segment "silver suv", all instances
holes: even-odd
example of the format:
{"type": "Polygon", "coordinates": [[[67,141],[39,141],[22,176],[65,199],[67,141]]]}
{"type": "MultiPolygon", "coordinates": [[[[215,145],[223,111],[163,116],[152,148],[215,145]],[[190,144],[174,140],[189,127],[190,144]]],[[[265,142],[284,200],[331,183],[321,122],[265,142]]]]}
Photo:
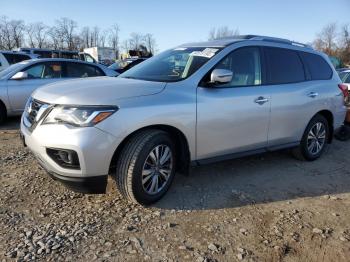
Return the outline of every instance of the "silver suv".
{"type": "Polygon", "coordinates": [[[138,65],[115,78],[106,78],[75,80],[55,83],[36,90],[28,102],[21,121],[21,131],[24,142],[33,152],[40,163],[52,177],[78,191],[100,193],[105,192],[108,174],[113,177],[121,194],[132,201],[146,205],[158,200],[167,192],[176,172],[185,174],[191,164],[199,164],[290,147],[298,158],[312,161],[319,158],[332,138],[333,131],[343,123],[346,111],[344,100],[349,94],[326,56],[308,46],[283,39],[258,36],[242,36],[237,38],[224,39],[210,42],[186,44],[166,51],[138,65]]]}

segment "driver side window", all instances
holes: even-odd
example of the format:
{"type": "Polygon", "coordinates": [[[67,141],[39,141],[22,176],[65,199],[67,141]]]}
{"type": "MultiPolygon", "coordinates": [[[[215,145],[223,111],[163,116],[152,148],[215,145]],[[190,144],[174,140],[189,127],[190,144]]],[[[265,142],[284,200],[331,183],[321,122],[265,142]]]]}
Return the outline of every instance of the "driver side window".
{"type": "Polygon", "coordinates": [[[261,85],[261,61],[259,48],[255,47],[246,47],[235,50],[228,55],[216,65],[214,69],[223,69],[230,70],[233,74],[231,82],[226,84],[216,85],[219,87],[235,87],[250,86],[261,85]]]}
{"type": "Polygon", "coordinates": [[[39,64],[34,66],[33,66],[26,70],[25,71],[28,75],[28,79],[38,79],[42,78],[42,76],[44,68],[44,64],[39,64]]]}
{"type": "Polygon", "coordinates": [[[61,78],[62,76],[62,66],[60,62],[48,62],[46,63],[42,63],[32,66],[26,70],[24,71],[28,73],[28,79],[44,79],[61,78]]]}

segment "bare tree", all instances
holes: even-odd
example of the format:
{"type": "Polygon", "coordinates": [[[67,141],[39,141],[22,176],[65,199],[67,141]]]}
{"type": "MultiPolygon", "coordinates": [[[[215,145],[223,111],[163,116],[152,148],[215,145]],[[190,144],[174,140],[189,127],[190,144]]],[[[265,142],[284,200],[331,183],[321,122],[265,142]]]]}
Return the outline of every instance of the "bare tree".
{"type": "Polygon", "coordinates": [[[105,47],[106,43],[107,36],[108,34],[108,30],[103,30],[102,33],[99,38],[99,42],[98,46],[105,47]]]}
{"type": "Polygon", "coordinates": [[[128,52],[131,48],[130,42],[129,40],[125,40],[123,41],[121,46],[125,53],[129,53],[128,52]]]}
{"type": "Polygon", "coordinates": [[[21,20],[8,20],[8,18],[4,16],[0,18],[1,30],[1,40],[3,48],[10,50],[16,47],[20,47],[23,41],[25,27],[24,26],[24,22],[21,20]]]}
{"type": "Polygon", "coordinates": [[[96,26],[93,29],[91,36],[91,46],[98,46],[100,37],[100,28],[96,26]]]}
{"type": "Polygon", "coordinates": [[[58,20],[57,21],[57,27],[61,36],[62,36],[63,40],[66,45],[66,48],[68,48],[68,50],[72,50],[76,47],[74,43],[75,35],[75,29],[77,28],[77,24],[74,20],[67,18],[62,18],[58,20]]]}
{"type": "Polygon", "coordinates": [[[155,54],[156,50],[156,41],[152,34],[151,34],[148,33],[144,35],[144,42],[146,49],[147,47],[148,52],[149,52],[153,55],[155,54]]]}
{"type": "Polygon", "coordinates": [[[12,32],[12,36],[14,44],[14,47],[18,47],[17,48],[21,47],[23,42],[24,38],[25,25],[23,20],[11,20],[10,23],[11,30],[12,32]]]}
{"type": "Polygon", "coordinates": [[[82,46],[86,48],[90,47],[90,28],[86,26],[84,27],[83,27],[80,34],[82,41],[82,46]]]}
{"type": "Polygon", "coordinates": [[[335,23],[330,23],[323,28],[320,33],[318,33],[316,40],[315,38],[314,44],[315,48],[324,52],[328,54],[329,55],[335,55],[337,50],[337,43],[336,45],[337,39],[337,24],[335,23]]]}
{"type": "Polygon", "coordinates": [[[144,37],[139,33],[135,33],[135,32],[130,34],[129,45],[130,43],[130,48],[134,50],[138,50],[140,49],[140,45],[144,45],[143,44],[144,37]]]}
{"type": "Polygon", "coordinates": [[[118,25],[119,24],[116,24],[112,25],[109,31],[109,44],[115,51],[117,55],[118,57],[119,55],[119,33],[120,29],[118,25]]]}
{"type": "Polygon", "coordinates": [[[348,24],[346,24],[342,26],[340,35],[341,43],[340,57],[344,64],[350,64],[350,25],[348,24]]]}
{"type": "Polygon", "coordinates": [[[27,25],[25,29],[27,36],[27,41],[29,45],[29,47],[33,48],[36,47],[34,41],[34,25],[33,23],[28,25],[27,25]]]}
{"type": "Polygon", "coordinates": [[[49,45],[51,48],[56,49],[62,48],[63,41],[62,37],[61,37],[59,32],[55,26],[51,27],[50,27],[48,31],[48,36],[49,36],[51,41],[49,45]]]}
{"type": "Polygon", "coordinates": [[[219,39],[223,38],[228,37],[239,35],[239,31],[238,29],[232,30],[234,29],[230,29],[226,26],[222,26],[218,28],[213,28],[209,31],[209,35],[208,39],[211,40],[219,39]]]}
{"type": "Polygon", "coordinates": [[[34,24],[34,40],[35,38],[36,45],[38,48],[42,48],[46,46],[48,44],[46,43],[48,27],[44,24],[42,22],[38,22],[34,24]]]}

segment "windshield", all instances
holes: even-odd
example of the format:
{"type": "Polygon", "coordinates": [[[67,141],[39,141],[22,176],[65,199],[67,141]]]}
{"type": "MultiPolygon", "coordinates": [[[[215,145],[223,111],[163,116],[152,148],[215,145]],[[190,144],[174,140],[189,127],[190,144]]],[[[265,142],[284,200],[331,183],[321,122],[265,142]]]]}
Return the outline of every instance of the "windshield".
{"type": "Polygon", "coordinates": [[[12,65],[0,72],[0,79],[3,79],[4,78],[9,74],[16,71],[17,70],[23,66],[23,62],[21,63],[14,64],[12,65]]]}
{"type": "Polygon", "coordinates": [[[143,62],[120,75],[120,77],[152,81],[167,82],[173,82],[182,80],[190,76],[195,72],[215,55],[217,54],[220,49],[219,48],[203,47],[183,47],[168,50],[143,62]]]}
{"type": "Polygon", "coordinates": [[[348,73],[349,72],[340,72],[339,75],[340,79],[344,82],[346,77],[348,73]]]}
{"type": "Polygon", "coordinates": [[[126,66],[132,62],[132,60],[122,60],[120,61],[116,61],[118,62],[114,63],[110,66],[108,67],[113,70],[122,69],[126,67],[126,66]]]}

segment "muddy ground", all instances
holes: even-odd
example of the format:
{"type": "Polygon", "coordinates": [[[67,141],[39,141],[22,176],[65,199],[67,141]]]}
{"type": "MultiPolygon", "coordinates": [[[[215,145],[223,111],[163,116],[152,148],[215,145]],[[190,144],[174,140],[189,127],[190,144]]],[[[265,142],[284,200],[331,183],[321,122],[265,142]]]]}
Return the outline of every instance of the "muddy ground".
{"type": "Polygon", "coordinates": [[[313,162],[301,162],[291,157],[288,151],[276,152],[193,168],[189,176],[177,175],[169,192],[161,201],[150,207],[144,208],[127,202],[117,193],[111,179],[107,195],[85,195],[72,192],[50,179],[36,162],[30,152],[23,147],[18,136],[18,118],[13,118],[0,128],[0,259],[6,261],[38,260],[43,261],[214,261],[350,261],[350,142],[335,141],[321,160],[313,162]]]}

